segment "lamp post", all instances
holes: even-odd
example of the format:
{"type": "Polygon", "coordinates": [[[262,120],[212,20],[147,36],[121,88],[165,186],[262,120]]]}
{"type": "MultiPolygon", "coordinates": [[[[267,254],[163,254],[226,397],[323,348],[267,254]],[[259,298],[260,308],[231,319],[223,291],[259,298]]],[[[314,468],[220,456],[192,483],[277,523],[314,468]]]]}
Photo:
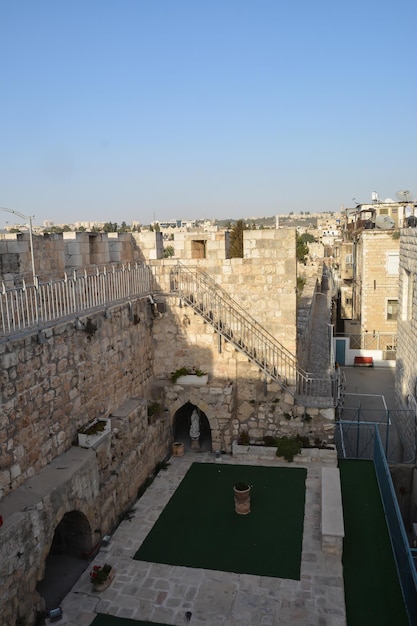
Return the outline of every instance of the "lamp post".
{"type": "Polygon", "coordinates": [[[15,210],[10,209],[5,207],[0,207],[0,211],[7,212],[18,216],[26,220],[29,220],[29,230],[30,246],[31,260],[32,272],[33,282],[35,286],[37,283],[37,279],[35,269],[34,257],[33,242],[33,237],[32,218],[35,216],[27,216],[15,210]]]}

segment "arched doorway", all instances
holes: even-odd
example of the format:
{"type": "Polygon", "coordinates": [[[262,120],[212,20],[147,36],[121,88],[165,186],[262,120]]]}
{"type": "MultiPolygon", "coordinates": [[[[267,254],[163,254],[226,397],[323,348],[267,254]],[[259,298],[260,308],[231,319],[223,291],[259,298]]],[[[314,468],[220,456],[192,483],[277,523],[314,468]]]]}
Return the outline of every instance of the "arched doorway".
{"type": "Polygon", "coordinates": [[[75,510],[65,514],[61,521],[56,528],[49,553],[45,563],[45,572],[43,580],[38,583],[37,591],[44,598],[46,611],[58,607],[61,601],[67,594],[89,564],[88,558],[92,549],[92,535],[90,525],[84,514],[75,510]]]}
{"type": "Polygon", "coordinates": [[[197,444],[193,447],[193,451],[212,452],[212,442],[210,425],[206,414],[195,405],[188,401],[178,409],[174,415],[173,426],[174,439],[183,443],[186,451],[192,450],[192,440],[190,435],[190,431],[192,422],[192,415],[198,416],[199,435],[197,444]]]}

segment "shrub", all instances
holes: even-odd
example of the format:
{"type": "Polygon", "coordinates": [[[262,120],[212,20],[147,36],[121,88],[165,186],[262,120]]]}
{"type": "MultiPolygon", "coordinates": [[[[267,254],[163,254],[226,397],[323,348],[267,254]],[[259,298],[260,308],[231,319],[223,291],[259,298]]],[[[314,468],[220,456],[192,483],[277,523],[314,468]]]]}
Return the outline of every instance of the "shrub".
{"type": "Polygon", "coordinates": [[[277,438],[277,449],[276,456],[280,456],[284,457],[287,461],[291,462],[296,454],[300,453],[302,446],[302,444],[298,437],[287,437],[283,437],[277,438]]]}

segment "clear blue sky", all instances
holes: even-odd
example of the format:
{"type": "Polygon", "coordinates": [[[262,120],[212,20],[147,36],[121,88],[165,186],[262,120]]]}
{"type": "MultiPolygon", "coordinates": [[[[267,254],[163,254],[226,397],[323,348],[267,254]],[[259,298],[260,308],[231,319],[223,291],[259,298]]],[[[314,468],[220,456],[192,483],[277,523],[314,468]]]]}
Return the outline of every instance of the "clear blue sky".
{"type": "MultiPolygon", "coordinates": [[[[215,217],[221,219],[271,215],[285,212],[334,210],[370,200],[375,189],[382,199],[395,196],[396,190],[409,189],[417,196],[417,0],[294,1],[260,0],[3,0],[0,6],[1,42],[0,95],[0,206],[35,215],[36,225],[49,218],[56,223],[90,220],[149,222],[154,219],[215,217]]],[[[0,225],[14,218],[1,212],[0,225]]]]}

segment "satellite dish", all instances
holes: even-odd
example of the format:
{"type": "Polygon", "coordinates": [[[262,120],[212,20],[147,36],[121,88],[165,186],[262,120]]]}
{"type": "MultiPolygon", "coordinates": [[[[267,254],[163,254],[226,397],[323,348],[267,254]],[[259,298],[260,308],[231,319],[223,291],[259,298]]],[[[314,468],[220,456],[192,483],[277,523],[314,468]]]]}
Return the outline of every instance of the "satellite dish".
{"type": "Polygon", "coordinates": [[[396,192],[396,196],[397,198],[400,202],[409,202],[411,199],[412,201],[412,195],[410,191],[408,190],[400,190],[396,192]]]}
{"type": "Polygon", "coordinates": [[[375,219],[375,227],[379,229],[389,230],[395,228],[395,222],[390,216],[386,215],[377,215],[375,219]]]}

